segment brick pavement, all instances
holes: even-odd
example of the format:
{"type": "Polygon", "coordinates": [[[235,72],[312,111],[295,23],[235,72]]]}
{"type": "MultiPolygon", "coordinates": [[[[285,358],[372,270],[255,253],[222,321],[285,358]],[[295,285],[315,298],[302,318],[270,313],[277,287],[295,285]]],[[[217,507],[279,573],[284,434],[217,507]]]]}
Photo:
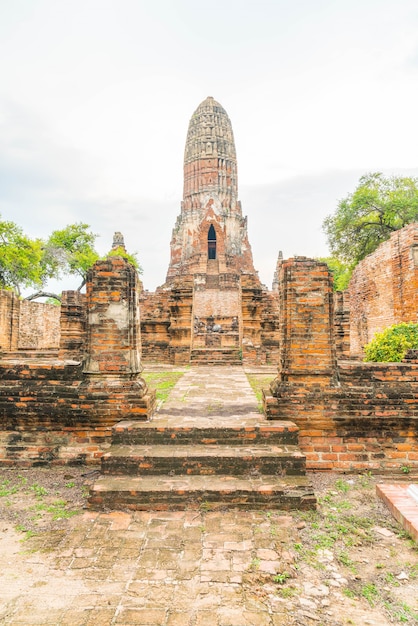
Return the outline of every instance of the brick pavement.
{"type": "Polygon", "coordinates": [[[142,512],[129,513],[115,512],[109,514],[88,512],[70,522],[67,530],[44,533],[22,544],[16,542],[8,561],[4,562],[0,574],[0,623],[10,626],[41,624],[61,626],[160,625],[175,626],[232,626],[294,624],[287,614],[286,604],[275,592],[259,597],[251,583],[252,574],[269,579],[283,567],[283,546],[289,542],[293,533],[291,517],[275,513],[228,511],[220,512],[186,511],[162,513],[142,512]]]}

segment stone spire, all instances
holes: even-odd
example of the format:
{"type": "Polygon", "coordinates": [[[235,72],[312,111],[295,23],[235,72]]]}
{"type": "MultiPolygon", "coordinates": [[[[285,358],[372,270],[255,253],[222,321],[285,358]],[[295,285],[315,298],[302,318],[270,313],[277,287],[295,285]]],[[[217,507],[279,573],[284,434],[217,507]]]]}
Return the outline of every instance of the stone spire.
{"type": "Polygon", "coordinates": [[[235,145],[231,122],[224,108],[211,97],[207,97],[198,107],[193,114],[189,123],[184,156],[184,181],[183,208],[199,208],[206,204],[208,195],[216,195],[222,207],[229,208],[235,207],[238,195],[237,176],[237,165],[235,145]]]}
{"type": "Polygon", "coordinates": [[[219,273],[255,274],[247,231],[247,220],[242,215],[241,205],[238,200],[237,165],[234,137],[230,120],[224,108],[211,97],[207,97],[197,108],[190,119],[184,154],[184,191],[180,214],[177,219],[172,235],[170,264],[167,275],[167,284],[180,275],[206,274],[208,270],[219,273]]]}

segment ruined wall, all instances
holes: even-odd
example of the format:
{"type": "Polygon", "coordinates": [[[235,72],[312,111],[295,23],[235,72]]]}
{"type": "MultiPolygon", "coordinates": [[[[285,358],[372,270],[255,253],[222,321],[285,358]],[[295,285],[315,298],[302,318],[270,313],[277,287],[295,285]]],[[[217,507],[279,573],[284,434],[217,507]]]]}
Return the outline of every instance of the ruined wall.
{"type": "Polygon", "coordinates": [[[264,407],[267,417],[274,419],[288,419],[296,423],[300,429],[300,447],[307,456],[307,468],[318,470],[355,471],[373,470],[381,472],[401,473],[401,467],[406,466],[418,475],[418,365],[411,360],[400,364],[377,364],[345,361],[335,362],[334,320],[332,315],[333,299],[330,295],[331,279],[322,265],[315,261],[297,258],[284,262],[280,272],[281,337],[278,376],[264,393],[264,407]]]}
{"type": "Polygon", "coordinates": [[[363,352],[363,346],[373,339],[374,334],[393,324],[418,320],[418,224],[414,223],[392,234],[389,240],[380,245],[378,249],[358,264],[354,271],[349,287],[351,318],[350,324],[351,336],[351,355],[361,356],[363,352]]]}
{"type": "Polygon", "coordinates": [[[62,294],[60,324],[60,335],[59,358],[65,360],[73,360],[80,361],[84,357],[86,334],[86,296],[77,291],[64,291],[62,294]]]}
{"type": "Polygon", "coordinates": [[[60,340],[60,307],[55,305],[23,300],[20,303],[19,327],[18,350],[37,350],[58,349],[60,340]]]}
{"type": "Polygon", "coordinates": [[[155,392],[150,392],[141,376],[139,323],[136,273],[134,267],[119,257],[110,257],[104,261],[97,262],[88,275],[87,285],[86,358],[83,363],[51,360],[37,361],[33,359],[22,360],[18,365],[13,361],[3,360],[0,364],[0,464],[22,463],[27,464],[97,462],[109,443],[112,425],[123,419],[145,420],[149,418],[155,408],[155,392]]]}
{"type": "Polygon", "coordinates": [[[48,304],[22,300],[13,292],[5,290],[0,290],[0,349],[4,352],[23,350],[57,350],[59,346],[60,334],[60,307],[48,304]]]}
{"type": "Polygon", "coordinates": [[[143,360],[147,362],[160,362],[167,363],[171,362],[169,326],[170,326],[169,291],[165,290],[158,290],[155,292],[142,292],[140,296],[140,308],[142,355],[143,360]]]}
{"type": "Polygon", "coordinates": [[[350,349],[350,297],[347,291],[343,292],[339,291],[334,293],[334,327],[337,359],[349,359],[351,354],[350,349]]]}

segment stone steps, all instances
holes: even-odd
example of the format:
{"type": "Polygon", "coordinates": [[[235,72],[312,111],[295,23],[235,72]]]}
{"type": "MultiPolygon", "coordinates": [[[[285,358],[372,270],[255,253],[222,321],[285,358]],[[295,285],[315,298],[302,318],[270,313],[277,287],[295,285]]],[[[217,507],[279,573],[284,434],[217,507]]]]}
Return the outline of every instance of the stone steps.
{"type": "Polygon", "coordinates": [[[191,419],[189,425],[187,422],[177,426],[172,423],[173,419],[161,419],[141,422],[134,420],[121,421],[112,428],[112,444],[141,445],[172,445],[178,443],[196,445],[251,445],[260,444],[298,446],[298,427],[292,421],[266,421],[261,415],[258,417],[227,420],[221,416],[209,418],[191,419]]]}
{"type": "Polygon", "coordinates": [[[189,509],[212,510],[227,507],[247,509],[272,509],[291,510],[296,509],[305,510],[315,508],[316,498],[306,476],[280,478],[276,476],[264,476],[252,477],[184,475],[182,476],[142,476],[138,477],[114,476],[101,476],[91,489],[89,501],[90,507],[96,510],[121,509],[134,510],[182,510],[189,509]]]}
{"type": "Polygon", "coordinates": [[[107,475],[158,475],[165,474],[170,476],[184,474],[193,475],[270,475],[275,476],[304,475],[306,467],[306,461],[305,457],[296,446],[260,445],[256,446],[194,445],[113,445],[111,451],[102,457],[102,472],[107,475]]]}
{"type": "Polygon", "coordinates": [[[190,356],[190,363],[193,365],[242,365],[242,359],[239,348],[231,348],[214,347],[210,348],[192,348],[190,356]]]}
{"type": "Polygon", "coordinates": [[[306,509],[315,507],[316,500],[305,473],[306,459],[297,446],[298,428],[294,423],[285,421],[266,422],[261,415],[249,414],[249,416],[198,418],[182,416],[183,424],[175,425],[175,415],[163,416],[148,422],[124,421],[114,426],[112,447],[102,458],[102,475],[90,489],[89,507],[100,510],[117,509],[140,510],[182,510],[186,509],[234,507],[246,509],[268,508],[273,509],[306,509]]]}

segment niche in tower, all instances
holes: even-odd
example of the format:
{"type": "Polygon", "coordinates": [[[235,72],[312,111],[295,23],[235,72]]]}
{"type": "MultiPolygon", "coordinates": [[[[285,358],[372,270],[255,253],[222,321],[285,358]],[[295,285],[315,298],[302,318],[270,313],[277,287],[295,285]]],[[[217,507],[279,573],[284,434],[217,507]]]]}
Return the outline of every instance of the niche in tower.
{"type": "Polygon", "coordinates": [[[216,259],[216,233],[213,225],[211,225],[208,231],[208,259],[216,259]]]}

